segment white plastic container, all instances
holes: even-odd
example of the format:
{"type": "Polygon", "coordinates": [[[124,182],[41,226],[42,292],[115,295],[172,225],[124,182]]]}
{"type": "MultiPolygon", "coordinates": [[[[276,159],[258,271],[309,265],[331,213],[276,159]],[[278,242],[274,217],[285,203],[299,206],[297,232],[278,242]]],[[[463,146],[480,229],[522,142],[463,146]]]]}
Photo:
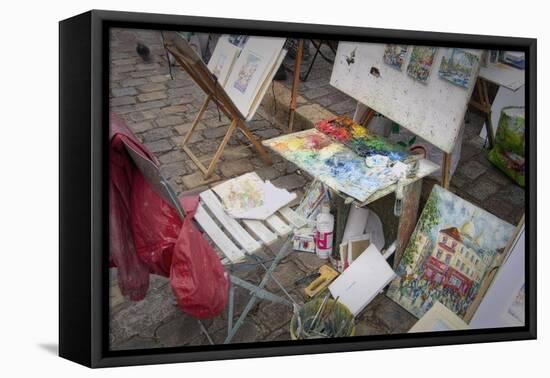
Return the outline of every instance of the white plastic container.
{"type": "Polygon", "coordinates": [[[330,212],[330,205],[327,203],[323,203],[320,212],[317,216],[315,239],[316,247],[316,253],[319,258],[324,259],[328,259],[332,251],[333,241],[334,220],[334,216],[330,212]]]}

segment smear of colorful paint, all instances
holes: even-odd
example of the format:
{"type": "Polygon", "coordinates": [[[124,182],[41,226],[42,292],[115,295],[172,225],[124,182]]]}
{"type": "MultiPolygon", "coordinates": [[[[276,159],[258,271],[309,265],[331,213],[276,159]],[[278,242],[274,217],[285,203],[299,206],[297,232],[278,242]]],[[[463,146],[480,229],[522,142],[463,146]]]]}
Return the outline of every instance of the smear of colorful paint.
{"type": "Polygon", "coordinates": [[[374,155],[381,155],[386,156],[392,160],[397,161],[403,161],[408,155],[407,151],[402,147],[396,144],[391,143],[382,137],[369,132],[367,128],[354,122],[348,117],[342,116],[320,121],[315,125],[316,129],[322,132],[331,138],[346,145],[361,157],[366,157],[374,155]]]}

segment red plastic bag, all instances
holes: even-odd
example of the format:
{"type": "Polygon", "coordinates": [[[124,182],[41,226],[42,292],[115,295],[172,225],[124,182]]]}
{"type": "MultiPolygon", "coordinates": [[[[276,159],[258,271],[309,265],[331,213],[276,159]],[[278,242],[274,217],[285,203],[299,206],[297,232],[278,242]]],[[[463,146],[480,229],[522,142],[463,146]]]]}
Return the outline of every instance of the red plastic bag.
{"type": "Polygon", "coordinates": [[[157,274],[167,277],[170,275],[170,270],[173,251],[174,246],[178,238],[182,225],[182,221],[176,210],[167,203],[162,197],[155,193],[142,174],[134,174],[133,189],[131,204],[133,237],[137,255],[149,268],[151,273],[157,274]]]}
{"type": "Polygon", "coordinates": [[[173,251],[170,279],[171,287],[181,309],[188,314],[200,320],[217,316],[226,306],[228,297],[229,278],[222,265],[217,254],[192,222],[199,200],[198,196],[182,197],[181,202],[186,214],[181,230],[173,251]]]}

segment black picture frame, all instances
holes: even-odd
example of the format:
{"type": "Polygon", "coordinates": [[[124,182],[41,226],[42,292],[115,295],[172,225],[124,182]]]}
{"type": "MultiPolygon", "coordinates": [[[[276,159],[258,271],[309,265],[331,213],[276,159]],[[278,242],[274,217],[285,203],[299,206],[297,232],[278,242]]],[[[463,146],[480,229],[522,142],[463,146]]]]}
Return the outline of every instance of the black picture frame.
{"type": "Polygon", "coordinates": [[[536,39],[410,31],[274,22],[94,10],[59,22],[59,129],[60,184],[59,201],[60,222],[59,241],[59,356],[90,367],[101,367],[257,357],[458,344],[535,339],[537,334],[536,303],[536,76],[537,53],[536,39]],[[109,63],[108,57],[109,31],[111,27],[169,30],[182,30],[330,39],[478,48],[521,51],[526,52],[526,146],[527,150],[526,227],[526,323],[525,327],[361,337],[321,341],[282,341],[262,343],[116,351],[108,350],[108,147],[109,63]]]}

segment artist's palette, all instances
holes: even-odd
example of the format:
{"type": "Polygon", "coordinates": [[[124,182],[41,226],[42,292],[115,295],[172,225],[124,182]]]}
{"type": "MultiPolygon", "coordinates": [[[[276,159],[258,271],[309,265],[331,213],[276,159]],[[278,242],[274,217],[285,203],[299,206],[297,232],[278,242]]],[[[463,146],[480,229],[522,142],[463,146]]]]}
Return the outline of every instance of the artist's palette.
{"type": "Polygon", "coordinates": [[[404,161],[409,154],[404,148],[396,144],[392,143],[386,139],[369,131],[366,127],[356,123],[348,117],[341,116],[330,119],[319,121],[315,126],[316,129],[331,137],[334,140],[344,144],[350,148],[361,157],[384,156],[393,161],[404,161]]]}
{"type": "Polygon", "coordinates": [[[307,130],[274,138],[263,142],[264,145],[268,147],[333,189],[348,195],[362,202],[366,201],[372,194],[394,183],[396,179],[390,168],[384,167],[369,168],[365,163],[365,159],[341,143],[336,142],[326,135],[314,129],[307,130]]]}

